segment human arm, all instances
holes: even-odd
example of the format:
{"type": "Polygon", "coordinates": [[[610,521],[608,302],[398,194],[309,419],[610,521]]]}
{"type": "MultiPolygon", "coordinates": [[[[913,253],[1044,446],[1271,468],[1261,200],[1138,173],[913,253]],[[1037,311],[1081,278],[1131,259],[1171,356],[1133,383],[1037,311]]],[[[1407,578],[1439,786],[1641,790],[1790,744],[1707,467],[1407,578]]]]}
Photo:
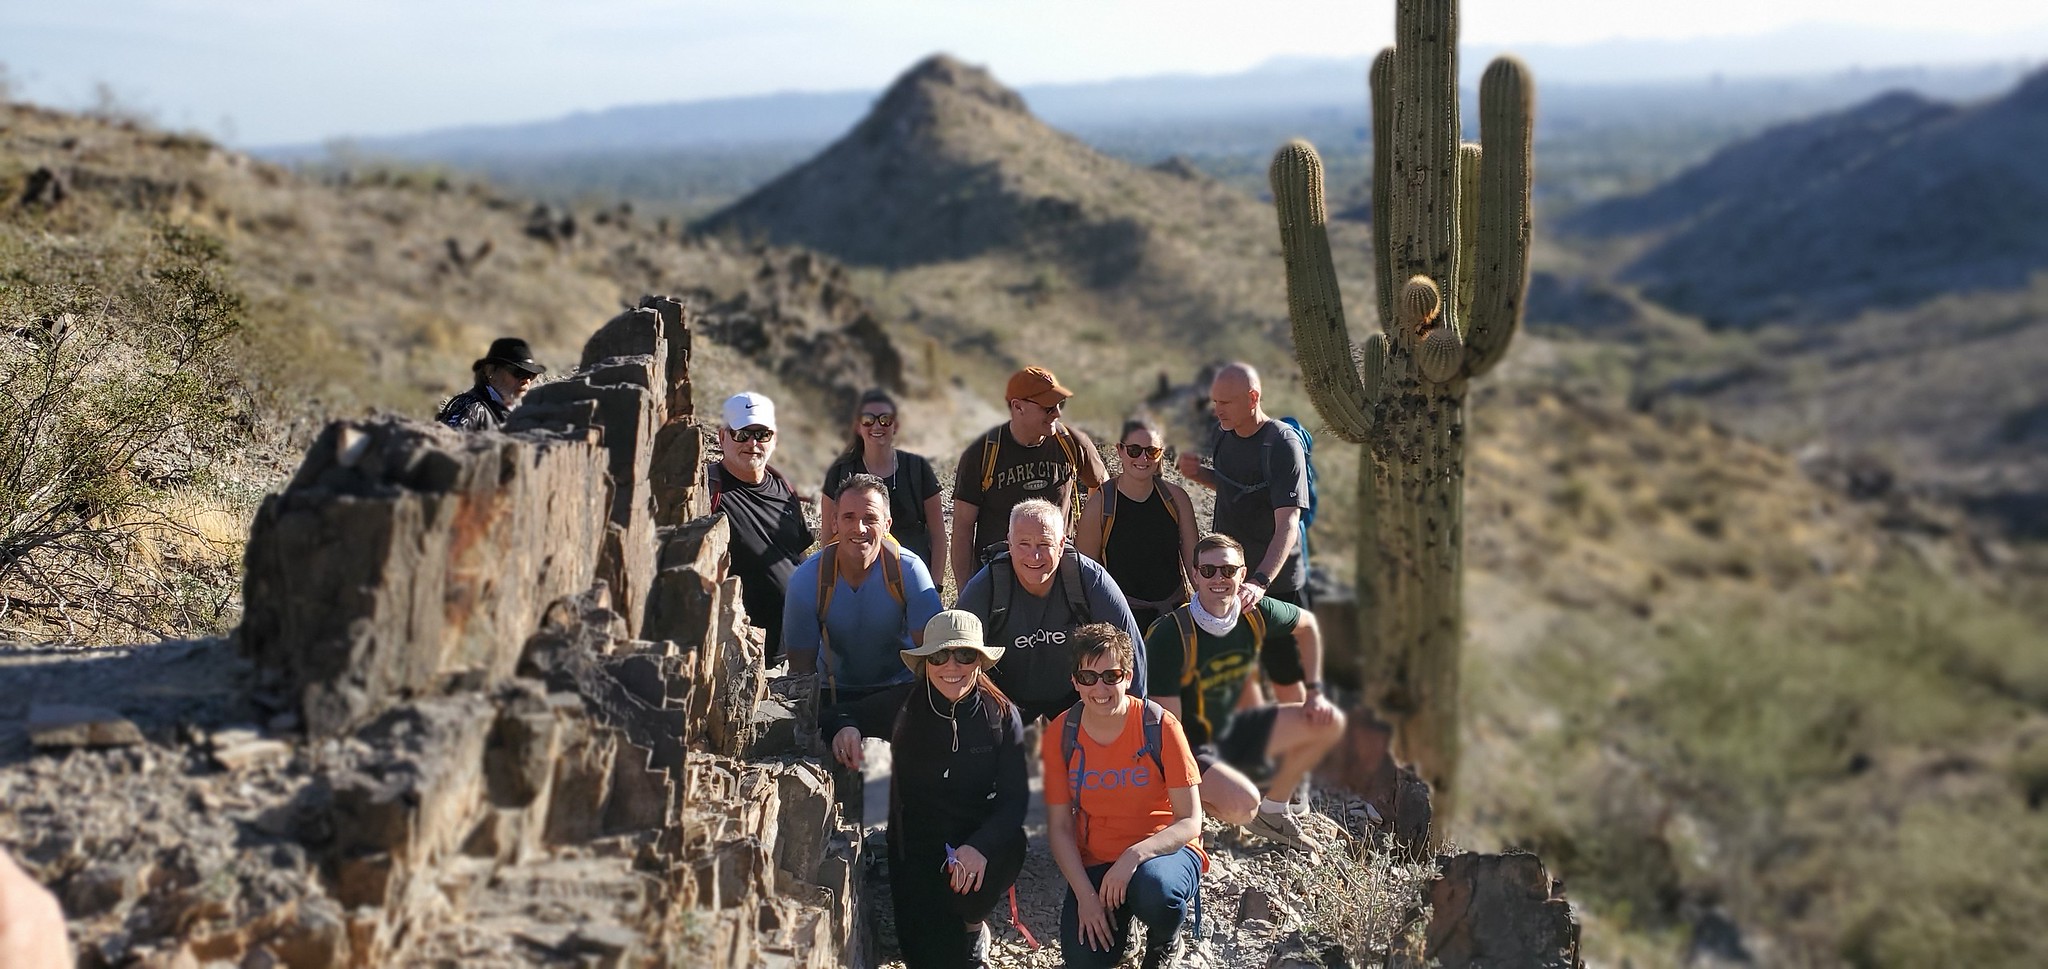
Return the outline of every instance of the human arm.
{"type": "Polygon", "coordinates": [[[1298,527],[1301,511],[1299,507],[1288,506],[1274,509],[1274,534],[1258,566],[1239,588],[1240,605],[1248,609],[1262,598],[1273,577],[1278,574],[1289,556],[1294,552],[1298,543],[1298,527]]]}
{"type": "Polygon", "coordinates": [[[1091,491],[1101,488],[1109,477],[1108,468],[1093,440],[1085,433],[1076,428],[1068,428],[1077,445],[1077,461],[1076,474],[1082,486],[1091,491]]]}
{"type": "Polygon", "coordinates": [[[1280,684],[1275,687],[1275,694],[1288,702],[1304,697],[1304,713],[1312,724],[1327,724],[1336,714],[1336,708],[1321,692],[1321,652],[1319,627],[1313,612],[1300,609],[1300,620],[1293,632],[1294,640],[1305,676],[1304,683],[1286,685],[1287,691],[1284,695],[1280,684]]]}
{"type": "Polygon", "coordinates": [[[972,883],[964,889],[956,887],[956,891],[972,891],[980,886],[980,876],[986,865],[986,858],[1006,841],[1020,837],[1028,806],[1029,795],[1024,730],[1017,707],[1010,705],[995,748],[996,772],[992,812],[965,841],[958,851],[974,876],[972,883]],[[971,850],[978,857],[970,861],[965,856],[971,850]]]}
{"type": "Polygon", "coordinates": [[[956,583],[963,583],[979,570],[973,543],[976,522],[979,514],[979,506],[961,499],[956,488],[952,509],[951,533],[949,539],[951,566],[956,583]]]}
{"type": "Polygon", "coordinates": [[[836,758],[849,769],[859,769],[862,765],[860,740],[863,736],[884,737],[894,722],[896,715],[915,684],[899,684],[859,699],[831,705],[820,711],[818,721],[819,737],[829,742],[836,758]]]}
{"type": "Polygon", "coordinates": [[[1184,587],[1190,591],[1196,588],[1196,557],[1195,548],[1198,541],[1196,515],[1191,499],[1186,489],[1162,480],[1161,485],[1167,489],[1167,496],[1177,510],[1177,518],[1180,536],[1181,565],[1184,587]]]}
{"type": "Polygon", "coordinates": [[[67,967],[73,965],[64,914],[56,898],[44,887],[19,867],[5,850],[0,850],[0,967],[67,967]]]}
{"type": "Polygon", "coordinates": [[[935,490],[923,502],[927,530],[931,538],[930,548],[934,550],[933,561],[928,563],[935,588],[943,588],[946,580],[947,567],[951,552],[948,540],[948,528],[945,517],[945,504],[943,495],[935,490]]]}
{"type": "Polygon", "coordinates": [[[1085,502],[1075,537],[1075,549],[1087,557],[1100,561],[1103,542],[1101,533],[1104,501],[1103,491],[1099,489],[1090,494],[1085,502]]]}
{"type": "Polygon", "coordinates": [[[792,674],[814,675],[818,669],[818,655],[823,643],[823,628],[818,613],[818,595],[817,591],[819,558],[814,556],[798,566],[791,574],[784,597],[782,623],[782,648],[789,659],[792,674]]]}
{"type": "Polygon", "coordinates": [[[1068,768],[1061,755],[1058,724],[1051,724],[1042,732],[1041,753],[1043,764],[1042,776],[1053,781],[1042,785],[1047,817],[1047,842],[1056,864],[1076,899],[1080,940],[1096,951],[1109,951],[1114,943],[1108,913],[1087,873],[1087,867],[1082,857],[1072,812],[1068,804],[1070,792],[1067,782],[1068,768]]]}
{"type": "Polygon", "coordinates": [[[1215,481],[1211,470],[1203,465],[1198,455],[1184,451],[1176,457],[1175,467],[1184,479],[1211,489],[1215,488],[1215,481]]]}
{"type": "Polygon", "coordinates": [[[912,646],[923,645],[925,627],[943,608],[936,585],[924,562],[913,553],[903,552],[899,559],[905,587],[905,621],[912,646]]]}

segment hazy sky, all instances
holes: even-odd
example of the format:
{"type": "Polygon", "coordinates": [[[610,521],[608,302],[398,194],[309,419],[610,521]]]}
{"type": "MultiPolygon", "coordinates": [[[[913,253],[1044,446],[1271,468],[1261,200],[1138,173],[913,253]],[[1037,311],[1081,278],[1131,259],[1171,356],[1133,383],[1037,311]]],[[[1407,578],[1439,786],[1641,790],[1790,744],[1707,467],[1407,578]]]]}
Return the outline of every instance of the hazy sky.
{"type": "MultiPolygon", "coordinates": [[[[463,124],[539,119],[582,109],[791,90],[876,89],[920,57],[940,49],[989,66],[1008,84],[1090,80],[1172,72],[1237,72],[1279,56],[1362,56],[1391,39],[1392,0],[709,0],[76,0],[0,0],[0,56],[17,97],[70,108],[90,104],[100,86],[171,125],[201,128],[239,144],[273,144],[463,124]]],[[[1941,31],[1945,41],[1931,58],[2048,56],[2048,4],[2034,0],[1708,0],[1463,0],[1464,37],[1467,42],[1572,45],[1620,37],[1679,39],[1759,33],[1818,23],[1878,28],[1902,44],[1919,32],[1941,31]]]]}

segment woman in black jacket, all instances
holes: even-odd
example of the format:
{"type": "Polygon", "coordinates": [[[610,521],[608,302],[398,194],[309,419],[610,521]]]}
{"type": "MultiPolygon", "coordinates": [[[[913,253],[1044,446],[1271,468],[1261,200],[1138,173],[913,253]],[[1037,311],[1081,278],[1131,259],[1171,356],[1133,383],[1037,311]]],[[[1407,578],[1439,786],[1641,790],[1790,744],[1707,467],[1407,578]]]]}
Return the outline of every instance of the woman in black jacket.
{"type": "Polygon", "coordinates": [[[1023,824],[1028,798],[1023,727],[1017,710],[986,675],[1004,649],[985,645],[980,620],[971,613],[955,610],[938,613],[927,625],[922,646],[900,654],[918,677],[915,682],[830,708],[820,715],[820,730],[840,762],[852,770],[861,767],[861,736],[879,736],[878,725],[891,723],[892,765],[888,847],[890,882],[902,955],[907,969],[950,969],[987,966],[990,937],[986,918],[1019,875],[1025,855],[1023,824]]]}

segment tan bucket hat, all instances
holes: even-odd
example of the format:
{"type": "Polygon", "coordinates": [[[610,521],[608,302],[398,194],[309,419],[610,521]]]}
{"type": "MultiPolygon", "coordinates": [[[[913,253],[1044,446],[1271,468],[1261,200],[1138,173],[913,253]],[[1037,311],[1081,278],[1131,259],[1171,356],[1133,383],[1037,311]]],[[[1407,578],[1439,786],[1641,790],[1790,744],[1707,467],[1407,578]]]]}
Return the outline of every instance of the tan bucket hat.
{"type": "Polygon", "coordinates": [[[1005,651],[1003,647],[991,646],[984,642],[983,627],[978,615],[962,610],[946,610],[935,615],[925,626],[923,645],[910,650],[902,650],[898,652],[905,665],[914,671],[921,671],[924,659],[944,649],[959,647],[970,647],[981,653],[985,661],[982,668],[991,667],[1000,660],[1005,651]]]}

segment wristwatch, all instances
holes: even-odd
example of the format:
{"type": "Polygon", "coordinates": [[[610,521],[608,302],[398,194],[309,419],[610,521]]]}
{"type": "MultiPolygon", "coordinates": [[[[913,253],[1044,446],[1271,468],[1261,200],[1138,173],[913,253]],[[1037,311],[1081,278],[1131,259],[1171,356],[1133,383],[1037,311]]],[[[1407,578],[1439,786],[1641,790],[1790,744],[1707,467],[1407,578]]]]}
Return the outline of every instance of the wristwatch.
{"type": "Polygon", "coordinates": [[[1304,690],[1312,694],[1320,694],[1322,691],[1322,681],[1317,680],[1313,681],[1304,681],[1302,684],[1304,690]]]}
{"type": "Polygon", "coordinates": [[[1263,588],[1269,588],[1273,580],[1262,571],[1255,570],[1248,575],[1247,581],[1251,583],[1256,584],[1263,588]]]}

